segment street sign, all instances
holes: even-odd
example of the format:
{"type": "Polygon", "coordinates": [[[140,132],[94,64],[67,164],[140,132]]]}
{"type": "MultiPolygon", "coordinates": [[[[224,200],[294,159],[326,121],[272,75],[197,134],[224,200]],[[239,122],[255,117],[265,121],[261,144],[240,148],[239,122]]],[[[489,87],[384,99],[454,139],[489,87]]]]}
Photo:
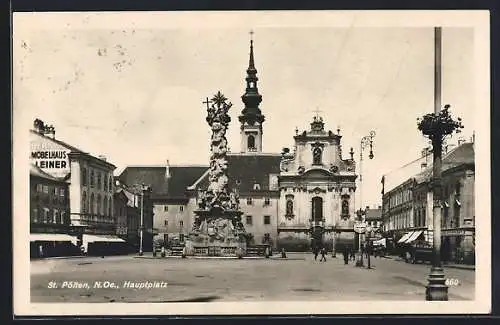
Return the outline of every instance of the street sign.
{"type": "Polygon", "coordinates": [[[365,233],[366,229],[366,223],[363,222],[359,222],[354,224],[354,231],[359,234],[361,234],[365,233]]]}

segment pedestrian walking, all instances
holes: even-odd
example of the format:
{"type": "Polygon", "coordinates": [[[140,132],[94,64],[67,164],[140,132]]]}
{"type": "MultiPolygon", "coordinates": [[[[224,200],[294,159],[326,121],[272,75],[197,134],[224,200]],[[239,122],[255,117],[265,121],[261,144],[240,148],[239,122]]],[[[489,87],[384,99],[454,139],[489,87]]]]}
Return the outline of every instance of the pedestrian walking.
{"type": "Polygon", "coordinates": [[[343,249],[343,252],[344,264],[347,265],[349,261],[349,250],[346,245],[343,249]]]}
{"type": "Polygon", "coordinates": [[[314,258],[316,261],[319,253],[318,247],[316,245],[313,250],[314,256],[314,258]]]}
{"type": "Polygon", "coordinates": [[[350,249],[349,252],[349,260],[353,260],[354,262],[355,258],[355,253],[353,249],[350,249]]]}
{"type": "Polygon", "coordinates": [[[321,257],[320,262],[325,261],[326,263],[326,251],[325,247],[322,247],[321,250],[321,257]]]}

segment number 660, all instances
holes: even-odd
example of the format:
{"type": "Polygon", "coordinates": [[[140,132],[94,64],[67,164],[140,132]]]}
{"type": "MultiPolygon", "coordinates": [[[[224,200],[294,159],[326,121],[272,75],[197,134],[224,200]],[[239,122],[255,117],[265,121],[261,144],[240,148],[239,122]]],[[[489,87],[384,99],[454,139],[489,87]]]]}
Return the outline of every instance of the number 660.
{"type": "Polygon", "coordinates": [[[459,284],[459,280],[455,278],[447,278],[445,282],[446,285],[449,286],[458,286],[459,284]]]}

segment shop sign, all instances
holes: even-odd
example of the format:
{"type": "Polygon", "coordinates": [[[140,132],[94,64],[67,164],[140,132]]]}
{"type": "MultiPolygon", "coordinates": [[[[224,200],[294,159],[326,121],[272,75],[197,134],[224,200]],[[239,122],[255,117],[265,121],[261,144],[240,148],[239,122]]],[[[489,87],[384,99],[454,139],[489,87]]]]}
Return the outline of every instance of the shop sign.
{"type": "Polygon", "coordinates": [[[359,234],[361,234],[365,233],[366,229],[366,223],[363,222],[359,222],[354,224],[354,231],[359,234]]]}
{"type": "Polygon", "coordinates": [[[449,230],[442,230],[442,236],[465,236],[466,234],[466,230],[460,229],[451,229],[449,230]]]}

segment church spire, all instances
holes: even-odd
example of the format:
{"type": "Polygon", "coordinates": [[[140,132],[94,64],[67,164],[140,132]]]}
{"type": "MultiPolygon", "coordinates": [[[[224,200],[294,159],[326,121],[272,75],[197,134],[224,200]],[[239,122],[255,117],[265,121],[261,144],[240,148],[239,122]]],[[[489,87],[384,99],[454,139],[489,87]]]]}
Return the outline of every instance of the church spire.
{"type": "Polygon", "coordinates": [[[257,74],[257,70],[255,67],[254,55],[253,42],[253,30],[250,33],[251,36],[250,45],[249,64],[247,70],[246,84],[246,88],[245,92],[242,96],[242,100],[246,107],[243,109],[239,118],[240,123],[244,124],[253,125],[256,123],[262,124],[265,118],[261,113],[259,106],[262,100],[262,96],[259,94],[257,85],[258,79],[257,74]]]}

